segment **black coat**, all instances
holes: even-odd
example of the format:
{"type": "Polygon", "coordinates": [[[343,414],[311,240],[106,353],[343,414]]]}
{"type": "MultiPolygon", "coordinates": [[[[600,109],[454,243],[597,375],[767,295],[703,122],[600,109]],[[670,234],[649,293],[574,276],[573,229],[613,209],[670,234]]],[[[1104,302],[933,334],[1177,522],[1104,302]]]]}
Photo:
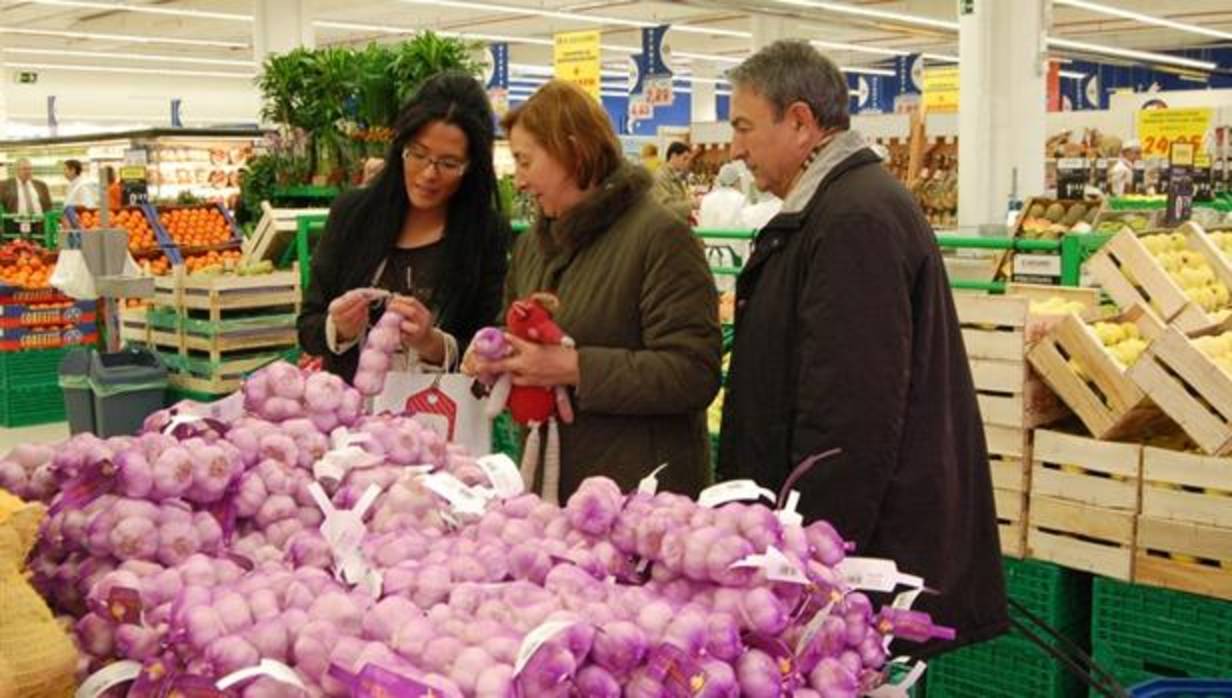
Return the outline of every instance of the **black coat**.
{"type": "MultiPolygon", "coordinates": [[[[777,492],[795,465],[812,456],[839,447],[843,453],[820,463],[797,482],[804,520],[825,519],[857,547],[856,555],[894,559],[902,572],[923,576],[928,587],[941,593],[921,596],[915,607],[932,613],[936,622],[956,627],[962,645],[994,636],[1007,628],[1008,619],[989,466],[980,413],[945,270],[934,235],[911,195],[882,167],[872,151],[860,150],[834,167],[802,212],[780,214],[759,233],[752,256],[738,280],[735,337],[723,414],[719,479],[752,478],[777,492]]],[[[958,644],[903,647],[923,657],[958,644]]]]}
{"type": "MultiPolygon", "coordinates": [[[[310,281],[297,323],[300,345],[308,353],[323,357],[325,369],[351,382],[356,372],[360,347],[356,346],[339,356],[331,352],[326,344],[325,325],[329,303],[350,289],[374,285],[371,280],[390,249],[380,249],[362,241],[361,236],[378,235],[392,237],[389,232],[357,229],[352,223],[362,199],[360,190],[339,196],[331,208],[324,233],[313,252],[310,281]]],[[[507,270],[510,233],[507,224],[502,221],[496,230],[485,231],[481,238],[484,244],[468,253],[477,256],[474,273],[460,279],[454,278],[437,293],[449,293],[449,299],[433,298],[434,305],[440,304],[445,307],[437,321],[439,328],[457,338],[460,351],[464,351],[475,333],[486,325],[502,325],[504,283],[507,270]]],[[[446,228],[446,235],[458,225],[466,225],[467,221],[450,221],[446,228]]],[[[401,221],[391,221],[387,224],[401,226],[401,221]]]]}

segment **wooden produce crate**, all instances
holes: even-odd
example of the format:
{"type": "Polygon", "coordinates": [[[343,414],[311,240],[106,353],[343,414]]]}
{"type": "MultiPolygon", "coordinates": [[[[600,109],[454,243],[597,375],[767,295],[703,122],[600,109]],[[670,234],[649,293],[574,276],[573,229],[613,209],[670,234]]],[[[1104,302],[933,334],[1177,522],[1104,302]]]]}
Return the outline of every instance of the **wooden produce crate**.
{"type": "Polygon", "coordinates": [[[1132,579],[1137,515],[1140,507],[1141,445],[1103,441],[1047,430],[1036,430],[1033,439],[1027,543],[1027,556],[1123,580],[1132,579]]]}
{"type": "Polygon", "coordinates": [[[1232,451],[1232,378],[1197,348],[1188,337],[1176,328],[1169,328],[1153,342],[1139,361],[1128,372],[1128,377],[1206,453],[1212,455],[1229,455],[1232,451]]]}
{"type": "MultiPolygon", "coordinates": [[[[187,275],[180,266],[172,276],[156,281],[154,306],[145,316],[144,343],[161,354],[172,371],[169,380],[173,387],[197,393],[226,393],[237,389],[245,375],[294,351],[298,343],[295,319],[301,304],[300,276],[297,269],[252,276],[223,275],[219,276],[187,275]]],[[[140,330],[135,323],[125,336],[137,342],[140,330]]]]}
{"type": "Polygon", "coordinates": [[[1147,447],[1143,455],[1142,511],[1138,523],[1134,582],[1232,600],[1232,459],[1147,447]]]}
{"type": "Polygon", "coordinates": [[[1025,557],[1027,528],[1028,492],[994,487],[994,497],[1000,544],[1003,555],[1019,559],[1025,557]]]}
{"type": "MultiPolygon", "coordinates": [[[[1086,269],[1122,310],[1137,304],[1150,308],[1164,322],[1187,332],[1201,331],[1219,324],[1220,320],[1189,300],[1182,289],[1169,275],[1143,244],[1140,237],[1131,232],[1125,231],[1116,235],[1086,263],[1086,269]]],[[[1189,248],[1203,257],[1210,265],[1217,279],[1232,289],[1232,267],[1197,223],[1189,222],[1173,231],[1184,234],[1189,248]]],[[[1154,234],[1167,234],[1167,230],[1154,234]]]]}
{"type": "Polygon", "coordinates": [[[216,276],[188,275],[183,267],[177,267],[173,274],[165,278],[156,279],[153,304],[184,310],[189,309],[210,311],[210,321],[216,322],[222,320],[222,312],[228,310],[248,310],[273,307],[299,306],[301,300],[300,277],[296,269],[251,276],[225,275],[216,276]]]}
{"type": "Polygon", "coordinates": [[[955,304],[983,418],[986,423],[1025,429],[1053,422],[1067,415],[1066,408],[1028,365],[1026,357],[1030,344],[1047,335],[1051,327],[1065,316],[1030,313],[1030,302],[1054,296],[1071,297],[1092,306],[1097,302],[1098,292],[1088,289],[1064,289],[1011,284],[1007,289],[1012,295],[955,294],[955,304]]]}
{"type": "MultiPolygon", "coordinates": [[[[1074,313],[1058,321],[1047,336],[1033,346],[1028,353],[1028,361],[1042,379],[1077,416],[1096,438],[1112,440],[1137,435],[1143,430],[1167,421],[1166,417],[1128,376],[1125,368],[1112,357],[1088,323],[1074,313]],[[1075,371],[1071,360],[1080,367],[1082,375],[1075,371]]],[[[1132,322],[1137,326],[1143,339],[1150,342],[1163,333],[1164,327],[1152,313],[1141,305],[1134,305],[1124,312],[1101,320],[1120,323],[1132,322]]]]}

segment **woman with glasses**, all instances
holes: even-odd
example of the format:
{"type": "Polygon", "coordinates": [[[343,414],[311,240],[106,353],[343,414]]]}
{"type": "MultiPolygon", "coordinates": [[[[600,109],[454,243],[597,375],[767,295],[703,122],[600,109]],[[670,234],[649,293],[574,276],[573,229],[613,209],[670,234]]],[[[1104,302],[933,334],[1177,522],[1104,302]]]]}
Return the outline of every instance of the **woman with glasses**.
{"type": "Polygon", "coordinates": [[[513,357],[487,364],[471,353],[464,370],[478,374],[511,373],[516,385],[567,387],[573,404],[575,420],[559,427],[559,491],[544,491],[557,478],[543,473],[552,466],[546,458],[527,487],[563,502],[590,475],[608,475],[627,492],[660,463],[668,466],[656,476],[664,489],[694,495],[710,480],[705,412],[720,384],[721,338],[714,281],[699,243],[684,221],[654,200],[652,176],[642,167],[625,162],[608,116],[596,100],[572,84],[553,80],[503,119],[515,161],[517,185],[538,203],[539,215],[532,230],[519,237],[512,256],[507,301],[547,290],[561,302],[555,318],[575,346],[533,344],[515,340],[513,357]]]}
{"type": "Polygon", "coordinates": [[[360,341],[373,318],[368,302],[361,297],[342,298],[351,288],[376,287],[394,292],[392,303],[403,314],[402,349],[421,363],[450,370],[459,345],[465,347],[477,329],[499,320],[507,262],[509,229],[500,212],[493,163],[494,119],[484,89],[470,75],[449,71],[427,81],[404,108],[395,125],[395,137],[381,172],[365,187],[341,195],[332,206],[325,231],[313,254],[310,282],[297,326],[302,349],[324,357],[324,368],[350,381],[357,370],[360,341]]]}

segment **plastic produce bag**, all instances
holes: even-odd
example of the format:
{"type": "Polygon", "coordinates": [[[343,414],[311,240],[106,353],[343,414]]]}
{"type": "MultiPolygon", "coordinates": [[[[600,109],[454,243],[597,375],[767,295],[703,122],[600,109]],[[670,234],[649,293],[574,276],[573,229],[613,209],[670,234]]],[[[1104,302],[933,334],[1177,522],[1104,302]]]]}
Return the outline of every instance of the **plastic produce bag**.
{"type": "Polygon", "coordinates": [[[26,503],[0,489],[0,698],[58,698],[71,696],[75,690],[76,650],[42,599],[27,583],[23,570],[24,561],[35,541],[39,525],[45,513],[43,505],[26,503]]]}
{"type": "Polygon", "coordinates": [[[49,280],[51,285],[72,298],[79,300],[86,300],[98,298],[93,276],[81,250],[73,249],[66,249],[59,252],[57,263],[49,280]]]}

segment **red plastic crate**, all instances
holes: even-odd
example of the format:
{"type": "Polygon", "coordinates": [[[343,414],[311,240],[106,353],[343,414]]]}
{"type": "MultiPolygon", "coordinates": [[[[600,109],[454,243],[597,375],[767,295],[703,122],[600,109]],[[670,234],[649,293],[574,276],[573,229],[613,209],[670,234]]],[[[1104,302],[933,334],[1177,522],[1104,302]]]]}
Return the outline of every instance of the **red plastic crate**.
{"type": "Polygon", "coordinates": [[[46,327],[72,325],[95,324],[97,316],[97,301],[74,301],[66,298],[59,301],[36,303],[0,304],[0,328],[9,329],[28,327],[46,327]]]}
{"type": "Polygon", "coordinates": [[[54,349],[63,347],[96,344],[99,340],[98,328],[94,323],[64,327],[4,328],[0,330],[0,351],[17,351],[29,349],[54,349]]]}

